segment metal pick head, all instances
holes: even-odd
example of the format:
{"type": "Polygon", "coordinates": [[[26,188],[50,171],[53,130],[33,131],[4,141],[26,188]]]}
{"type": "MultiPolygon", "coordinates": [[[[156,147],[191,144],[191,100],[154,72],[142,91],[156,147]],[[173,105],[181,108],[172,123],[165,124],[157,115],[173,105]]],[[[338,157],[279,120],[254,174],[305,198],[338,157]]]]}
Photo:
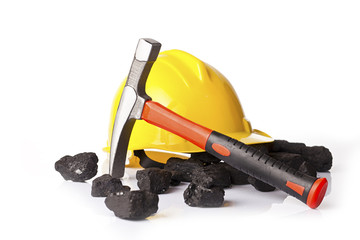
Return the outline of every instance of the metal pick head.
{"type": "Polygon", "coordinates": [[[140,120],[144,105],[146,101],[152,99],[145,93],[145,85],[152,66],[160,52],[161,44],[153,39],[144,38],[139,40],[132,65],[124,88],[122,94],[115,117],[110,146],[110,173],[113,177],[120,178],[124,175],[127,150],[130,137],[136,119],[140,120]]]}
{"type": "Polygon", "coordinates": [[[152,39],[147,38],[143,38],[139,40],[135,54],[135,59],[137,59],[139,61],[143,61],[147,62],[150,61],[154,62],[156,60],[160,50],[161,46],[162,45],[158,42],[152,39]]]}

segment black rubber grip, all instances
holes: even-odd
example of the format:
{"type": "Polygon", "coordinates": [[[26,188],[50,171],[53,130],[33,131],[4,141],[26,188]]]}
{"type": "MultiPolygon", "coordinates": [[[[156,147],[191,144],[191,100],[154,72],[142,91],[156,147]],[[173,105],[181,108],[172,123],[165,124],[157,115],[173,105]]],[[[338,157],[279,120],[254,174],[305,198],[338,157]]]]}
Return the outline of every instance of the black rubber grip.
{"type": "Polygon", "coordinates": [[[295,197],[305,203],[307,203],[309,193],[313,185],[317,178],[305,174],[290,167],[290,166],[267,155],[257,149],[215,131],[213,131],[209,137],[205,149],[207,152],[221,159],[225,162],[249,175],[254,177],[295,197]]]}

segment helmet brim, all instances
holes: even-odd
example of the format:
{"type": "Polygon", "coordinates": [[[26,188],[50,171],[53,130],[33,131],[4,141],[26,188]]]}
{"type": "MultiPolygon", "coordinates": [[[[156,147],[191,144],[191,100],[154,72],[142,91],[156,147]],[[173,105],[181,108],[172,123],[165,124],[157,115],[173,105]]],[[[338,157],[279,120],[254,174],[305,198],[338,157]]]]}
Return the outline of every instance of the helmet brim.
{"type": "Polygon", "coordinates": [[[259,130],[255,129],[253,129],[252,133],[246,137],[237,136],[237,133],[236,133],[232,135],[230,133],[230,136],[244,143],[249,145],[256,144],[273,142],[274,140],[272,137],[265,133],[259,130]]]}

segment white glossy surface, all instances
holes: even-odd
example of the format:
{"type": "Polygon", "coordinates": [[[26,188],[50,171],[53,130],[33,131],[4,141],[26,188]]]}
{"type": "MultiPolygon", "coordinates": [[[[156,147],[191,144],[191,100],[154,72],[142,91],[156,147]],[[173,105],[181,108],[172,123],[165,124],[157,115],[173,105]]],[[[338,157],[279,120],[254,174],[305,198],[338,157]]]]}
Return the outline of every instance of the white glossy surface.
{"type": "MultiPolygon", "coordinates": [[[[358,235],[359,196],[358,186],[360,133],[359,122],[360,37],[359,28],[360,18],[358,1],[190,1],[94,1],[82,0],[36,1],[0,1],[0,8],[0,164],[0,214],[2,223],[0,239],[230,239],[338,239],[358,235]],[[137,42],[140,37],[154,38],[163,44],[163,50],[176,48],[187,51],[217,68],[230,80],[238,94],[245,112],[253,127],[264,131],[275,138],[303,142],[309,145],[324,145],[333,152],[334,165],[331,171],[331,191],[317,210],[312,210],[297,200],[280,192],[260,193],[248,186],[236,186],[226,191],[224,207],[212,209],[192,208],[183,203],[182,195],[185,185],[173,188],[170,193],[161,195],[158,214],[145,221],[127,221],[116,218],[105,206],[102,199],[90,197],[90,183],[65,182],[54,169],[54,162],[64,155],[88,151],[95,151],[102,162],[107,157],[101,150],[106,144],[111,103],[120,82],[128,73],[137,42]]],[[[130,183],[134,174],[127,170],[130,183]]]]}

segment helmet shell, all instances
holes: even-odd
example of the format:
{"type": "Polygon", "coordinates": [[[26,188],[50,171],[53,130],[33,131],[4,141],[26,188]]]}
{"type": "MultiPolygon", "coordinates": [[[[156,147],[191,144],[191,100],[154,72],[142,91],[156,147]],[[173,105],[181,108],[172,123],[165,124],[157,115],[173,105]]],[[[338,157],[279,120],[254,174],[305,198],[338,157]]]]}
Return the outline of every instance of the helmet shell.
{"type": "MultiPolygon", "coordinates": [[[[245,117],[239,100],[235,91],[230,83],[221,73],[211,66],[188,53],[178,50],[171,50],[160,53],[152,68],[147,80],[146,87],[146,92],[154,101],[158,102],[171,110],[188,119],[199,124],[229,136],[247,144],[255,144],[259,143],[272,142],[273,140],[269,135],[257,130],[253,130],[249,122],[245,117]]],[[[137,120],[132,131],[128,148],[129,150],[150,149],[157,149],[174,152],[199,152],[203,150],[186,140],[174,134],[143,121],[137,120]]],[[[110,120],[108,144],[110,142],[115,116],[121,96],[126,80],[125,79],[117,91],[113,102],[110,120]]]]}

